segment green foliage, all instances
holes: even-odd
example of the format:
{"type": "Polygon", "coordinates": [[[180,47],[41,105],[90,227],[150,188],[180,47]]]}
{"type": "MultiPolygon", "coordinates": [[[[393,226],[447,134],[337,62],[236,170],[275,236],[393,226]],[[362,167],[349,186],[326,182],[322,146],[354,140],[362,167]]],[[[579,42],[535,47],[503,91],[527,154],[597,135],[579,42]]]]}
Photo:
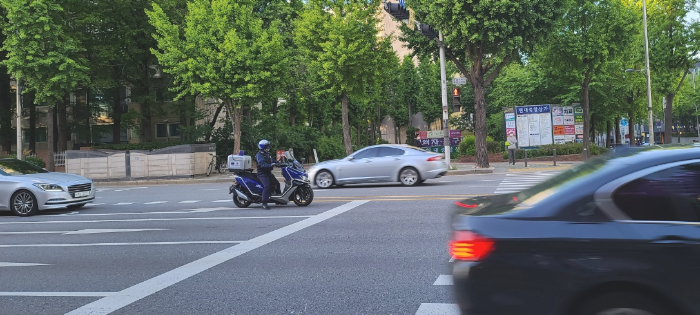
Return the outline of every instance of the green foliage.
{"type": "Polygon", "coordinates": [[[466,135],[468,136],[464,136],[462,140],[458,146],[458,153],[462,156],[473,156],[476,154],[475,143],[475,136],[473,135],[466,135]]]}
{"type": "Polygon", "coordinates": [[[492,114],[488,116],[487,124],[488,128],[488,136],[498,141],[505,141],[505,127],[504,114],[499,112],[499,113],[492,114]]]}
{"type": "Polygon", "coordinates": [[[81,44],[65,25],[70,25],[69,16],[61,5],[64,1],[50,0],[2,0],[0,2],[6,13],[6,23],[3,28],[6,39],[2,49],[8,52],[7,59],[1,62],[7,66],[9,72],[22,79],[22,84],[27,86],[27,90],[35,93],[35,100],[38,104],[46,102],[52,107],[68,93],[76,90],[88,81],[86,62],[81,44]]]}
{"type": "MultiPolygon", "coordinates": [[[[458,146],[458,152],[460,156],[476,156],[476,151],[475,144],[476,140],[474,135],[468,135],[464,136],[462,140],[458,146]]],[[[498,153],[504,151],[504,146],[503,142],[498,141],[494,141],[491,137],[487,137],[486,141],[487,145],[487,153],[498,153]]]]}
{"type": "MultiPolygon", "coordinates": [[[[46,163],[39,157],[31,155],[28,155],[24,154],[22,160],[41,168],[45,168],[46,167],[46,163]]],[[[2,158],[10,158],[15,159],[17,158],[16,154],[4,154],[0,156],[2,158]]]]}
{"type": "MultiPolygon", "coordinates": [[[[553,156],[554,148],[556,148],[556,155],[563,155],[582,154],[583,150],[583,144],[579,143],[568,143],[566,144],[558,144],[542,146],[538,149],[533,149],[527,150],[528,154],[528,158],[543,157],[549,156],[553,156]]],[[[603,148],[596,145],[594,145],[589,148],[592,156],[604,154],[608,152],[607,148],[603,148]]],[[[519,159],[525,159],[525,150],[517,150],[516,157],[519,159]]],[[[507,151],[503,153],[503,158],[506,159],[508,158],[507,151]]]]}
{"type": "Polygon", "coordinates": [[[342,158],[346,156],[345,150],[342,141],[342,137],[338,135],[336,136],[327,136],[323,135],[318,140],[318,145],[317,152],[319,160],[323,161],[342,158]]]}
{"type": "Polygon", "coordinates": [[[189,144],[178,141],[170,141],[166,142],[157,142],[135,143],[106,144],[97,146],[93,146],[92,149],[101,150],[141,150],[150,151],[169,147],[178,145],[189,144]]]}

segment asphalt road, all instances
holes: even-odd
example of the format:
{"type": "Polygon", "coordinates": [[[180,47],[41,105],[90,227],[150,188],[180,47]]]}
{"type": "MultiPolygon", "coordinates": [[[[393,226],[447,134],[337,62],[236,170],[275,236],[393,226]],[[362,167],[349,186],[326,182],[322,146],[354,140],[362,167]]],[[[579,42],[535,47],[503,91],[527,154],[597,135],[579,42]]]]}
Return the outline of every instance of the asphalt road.
{"type": "Polygon", "coordinates": [[[238,210],[233,204],[226,183],[117,188],[99,188],[96,202],[78,211],[54,211],[27,218],[14,217],[7,212],[0,212],[0,314],[353,314],[457,314],[450,293],[449,258],[446,247],[449,234],[449,214],[455,201],[471,196],[522,189],[546,178],[550,173],[446,176],[417,187],[403,187],[399,185],[351,186],[335,189],[315,190],[315,199],[309,207],[275,206],[266,212],[257,205],[238,210]]]}

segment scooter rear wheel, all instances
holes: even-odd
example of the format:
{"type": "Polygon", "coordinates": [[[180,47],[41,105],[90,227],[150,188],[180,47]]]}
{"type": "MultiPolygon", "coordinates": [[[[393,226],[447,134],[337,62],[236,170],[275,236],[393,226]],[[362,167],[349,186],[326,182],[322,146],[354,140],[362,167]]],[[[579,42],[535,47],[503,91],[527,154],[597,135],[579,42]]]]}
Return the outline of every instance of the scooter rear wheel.
{"type": "Polygon", "coordinates": [[[314,195],[312,190],[311,187],[306,186],[302,186],[298,188],[297,188],[295,192],[294,191],[293,199],[294,203],[298,206],[308,206],[313,200],[314,195]]]}
{"type": "Polygon", "coordinates": [[[233,193],[233,201],[236,206],[240,208],[246,208],[251,205],[251,201],[245,200],[239,197],[235,191],[233,193]]]}

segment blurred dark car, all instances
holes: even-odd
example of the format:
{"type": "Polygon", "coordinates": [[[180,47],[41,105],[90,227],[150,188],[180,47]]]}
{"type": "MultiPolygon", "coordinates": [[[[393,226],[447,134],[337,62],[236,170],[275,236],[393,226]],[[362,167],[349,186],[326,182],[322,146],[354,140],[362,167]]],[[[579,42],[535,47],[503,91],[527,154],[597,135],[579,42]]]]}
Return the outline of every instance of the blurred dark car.
{"type": "Polygon", "coordinates": [[[455,295],[463,314],[480,315],[698,315],[700,309],[700,146],[675,145],[623,151],[592,160],[520,193],[474,198],[458,202],[452,222],[453,233],[449,251],[455,259],[452,265],[455,295]]]}

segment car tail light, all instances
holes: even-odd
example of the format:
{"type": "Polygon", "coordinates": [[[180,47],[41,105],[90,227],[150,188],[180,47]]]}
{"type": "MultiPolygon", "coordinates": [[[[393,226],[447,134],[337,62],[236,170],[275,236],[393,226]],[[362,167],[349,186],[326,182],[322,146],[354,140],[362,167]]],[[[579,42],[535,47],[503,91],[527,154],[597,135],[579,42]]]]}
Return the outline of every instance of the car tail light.
{"type": "Polygon", "coordinates": [[[492,240],[470,231],[455,231],[452,240],[449,245],[450,252],[451,256],[457,260],[476,261],[483,260],[493,249],[495,242],[492,240]]]}
{"type": "Polygon", "coordinates": [[[468,208],[474,208],[478,207],[478,204],[466,204],[459,202],[455,202],[455,204],[461,207],[468,208]]]}
{"type": "Polygon", "coordinates": [[[430,158],[426,161],[440,161],[442,158],[442,156],[434,156],[430,158]]]}

